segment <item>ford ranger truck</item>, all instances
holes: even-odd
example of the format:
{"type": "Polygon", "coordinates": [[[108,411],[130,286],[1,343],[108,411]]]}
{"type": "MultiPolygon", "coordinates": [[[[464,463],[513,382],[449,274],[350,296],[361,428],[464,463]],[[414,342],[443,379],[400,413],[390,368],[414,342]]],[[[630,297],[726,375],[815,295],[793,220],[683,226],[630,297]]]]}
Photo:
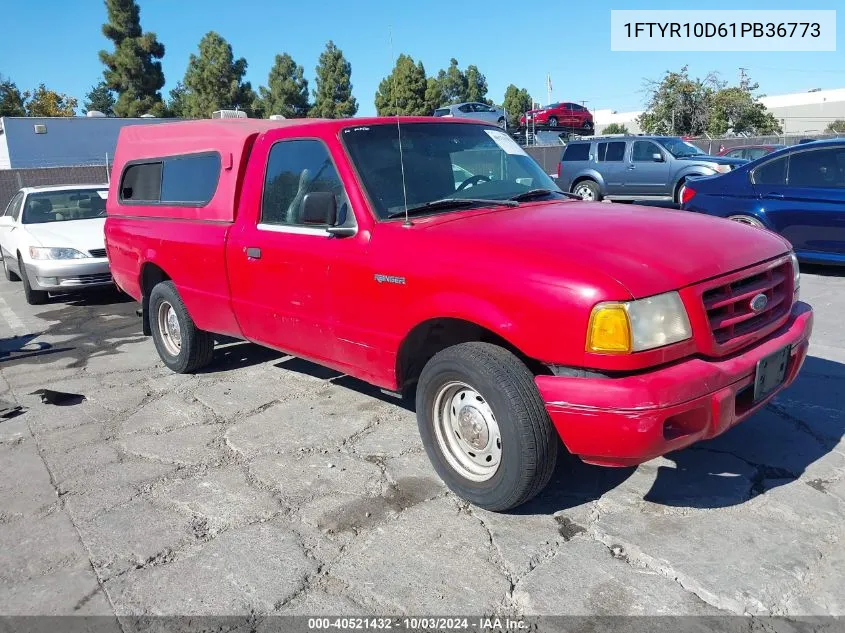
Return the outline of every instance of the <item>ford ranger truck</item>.
{"type": "Polygon", "coordinates": [[[151,336],[163,363],[176,372],[193,372],[212,362],[216,335],[250,341],[309,360],[399,394],[415,395],[419,431],[434,469],[456,494],[483,508],[501,511],[516,507],[539,493],[550,479],[561,447],[590,464],[627,467],[720,434],[755,412],[795,380],[807,353],[813,318],[811,306],[799,301],[799,270],[789,243],[772,232],[700,214],[571,200],[509,136],[493,124],[426,118],[363,118],[350,120],[208,120],[123,128],[120,132],[107,203],[106,244],[114,282],[141,303],[144,333],[151,336]]]}

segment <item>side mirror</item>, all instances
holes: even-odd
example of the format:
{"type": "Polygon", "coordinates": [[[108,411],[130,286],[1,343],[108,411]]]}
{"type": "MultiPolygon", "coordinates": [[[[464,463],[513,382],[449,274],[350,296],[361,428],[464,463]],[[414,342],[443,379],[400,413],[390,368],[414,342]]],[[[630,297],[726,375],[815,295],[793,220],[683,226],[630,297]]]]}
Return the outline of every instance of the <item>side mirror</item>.
{"type": "Polygon", "coordinates": [[[660,153],[655,153],[651,155],[654,162],[664,162],[664,156],[660,153]]]}
{"type": "Polygon", "coordinates": [[[306,225],[325,225],[332,226],[336,223],[337,217],[337,206],[334,194],[330,192],[310,192],[303,197],[302,204],[302,222],[306,225]]]}

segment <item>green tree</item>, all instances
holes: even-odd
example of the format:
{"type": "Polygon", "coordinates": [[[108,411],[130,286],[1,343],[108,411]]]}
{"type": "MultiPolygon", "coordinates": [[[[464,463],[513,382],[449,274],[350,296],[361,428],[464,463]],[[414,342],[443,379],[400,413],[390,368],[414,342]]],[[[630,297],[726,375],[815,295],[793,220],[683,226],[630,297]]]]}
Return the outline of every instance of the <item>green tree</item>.
{"type": "Polygon", "coordinates": [[[840,134],[845,133],[845,120],[841,119],[838,119],[828,124],[825,131],[829,133],[835,133],[840,134]]]}
{"type": "Polygon", "coordinates": [[[185,117],[185,98],[187,93],[187,89],[181,81],[176,84],[174,88],[169,91],[169,98],[166,105],[165,116],[175,118],[181,118],[185,117]]]}
{"type": "Polygon", "coordinates": [[[24,106],[24,97],[14,82],[7,78],[0,76],[0,116],[17,117],[25,116],[26,112],[24,106]]]}
{"type": "Polygon", "coordinates": [[[426,114],[430,115],[436,109],[443,105],[444,99],[442,90],[440,84],[437,79],[433,77],[429,77],[426,82],[425,100],[426,114]]]}
{"type": "Polygon", "coordinates": [[[485,103],[492,106],[492,101],[487,99],[488,85],[485,77],[475,65],[469,65],[464,75],[466,79],[467,88],[466,97],[466,101],[485,103]]]}
{"type": "Polygon", "coordinates": [[[467,101],[468,89],[467,76],[460,70],[457,59],[451,58],[449,67],[445,70],[441,69],[436,77],[441,90],[444,104],[453,104],[467,101]]]}
{"type": "Polygon", "coordinates": [[[242,81],[248,65],[244,58],[234,59],[231,45],[218,33],[210,31],[199,41],[199,55],[191,54],[188,68],[183,81],[186,91],[183,96],[183,116],[194,118],[209,118],[214,111],[222,109],[239,109],[251,114],[254,108],[256,96],[249,82],[242,81]]]}
{"type": "Polygon", "coordinates": [[[32,117],[70,117],[75,116],[75,110],[77,106],[77,99],[62,93],[58,93],[49,89],[42,83],[31,93],[28,92],[24,93],[26,115],[32,117]]]}
{"type": "Polygon", "coordinates": [[[711,97],[710,116],[707,128],[708,133],[715,136],[723,136],[730,130],[736,134],[759,135],[779,134],[782,130],[778,121],[753,94],[759,84],[752,84],[748,81],[744,81],[740,86],[720,88],[711,97]]]}
{"type": "Polygon", "coordinates": [[[109,20],[102,28],[103,34],[115,44],[112,52],[100,51],[99,58],[105,66],[104,75],[106,86],[118,95],[113,110],[117,116],[134,117],[149,113],[159,115],[163,114],[164,106],[160,92],[165,82],[160,61],[165,53],[164,47],[152,32],[145,33],[141,30],[139,5],[133,0],[105,0],[109,20]]]}
{"type": "Polygon", "coordinates": [[[611,123],[602,130],[602,134],[629,134],[628,128],[623,124],[611,123]]]}
{"type": "Polygon", "coordinates": [[[101,81],[90,89],[85,98],[83,105],[83,113],[87,113],[90,111],[97,111],[109,116],[114,116],[114,108],[116,101],[113,93],[108,87],[105,81],[101,81]]]}
{"type": "Polygon", "coordinates": [[[643,131],[652,134],[665,134],[698,136],[705,132],[708,126],[712,99],[715,92],[724,87],[713,72],[703,80],[690,78],[688,72],[688,67],[684,65],[679,72],[667,71],[660,81],[646,81],[646,89],[650,94],[645,110],[638,120],[643,131]]]}
{"type": "Polygon", "coordinates": [[[316,69],[316,88],[313,92],[315,99],[309,115],[313,117],[336,119],[355,116],[358,109],[358,102],[352,94],[351,73],[351,65],[345,58],[341,50],[330,40],[321,54],[316,69]]]}
{"type": "Polygon", "coordinates": [[[505,91],[503,106],[507,113],[510,126],[518,127],[520,123],[520,118],[524,113],[532,108],[533,102],[529,94],[526,89],[519,89],[514,84],[510,84],[505,91]]]}
{"type": "Polygon", "coordinates": [[[394,115],[421,115],[432,114],[426,101],[427,80],[425,70],[422,62],[415,63],[412,57],[400,53],[392,72],[381,81],[375,96],[375,105],[379,116],[394,115]]]}
{"type": "Polygon", "coordinates": [[[307,116],[309,108],[308,97],[309,99],[308,83],[304,76],[304,68],[296,63],[288,53],[275,56],[275,62],[269,73],[267,88],[262,86],[259,90],[261,96],[262,108],[267,114],[279,114],[289,118],[301,118],[307,116]]]}

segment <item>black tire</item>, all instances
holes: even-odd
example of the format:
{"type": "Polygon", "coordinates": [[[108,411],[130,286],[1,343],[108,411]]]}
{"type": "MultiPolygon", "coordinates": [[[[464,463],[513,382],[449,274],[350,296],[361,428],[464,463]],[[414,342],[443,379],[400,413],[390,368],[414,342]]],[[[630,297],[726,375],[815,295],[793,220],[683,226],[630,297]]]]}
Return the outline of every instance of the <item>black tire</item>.
{"type": "Polygon", "coordinates": [[[25,296],[27,303],[31,305],[43,305],[49,300],[49,294],[45,291],[35,290],[32,288],[27,276],[25,267],[21,258],[19,255],[18,261],[21,279],[23,283],[25,296]]]}
{"type": "Polygon", "coordinates": [[[9,281],[19,281],[20,277],[15,273],[9,269],[5,258],[0,252],[0,258],[2,261],[5,279],[9,281]]]}
{"type": "Polygon", "coordinates": [[[168,368],[177,373],[191,373],[209,364],[212,360],[214,345],[214,336],[196,327],[179,295],[172,281],[165,281],[156,285],[150,293],[148,317],[154,343],[161,359],[168,368]],[[174,354],[170,352],[156,320],[161,306],[165,303],[172,307],[178,321],[181,340],[178,353],[174,354]]]}
{"type": "Polygon", "coordinates": [[[560,443],[529,370],[515,355],[503,348],[489,343],[471,342],[448,347],[437,354],[424,366],[417,386],[416,407],[419,430],[429,459],[440,477],[454,493],[479,507],[493,511],[504,511],[517,507],[534,497],[548,484],[555,467],[560,443]],[[470,386],[485,398],[494,414],[501,436],[501,458],[495,474],[485,481],[474,481],[464,476],[449,463],[437,438],[435,406],[438,393],[455,380],[470,386]]]}
{"type": "Polygon", "coordinates": [[[602,195],[598,183],[592,180],[586,179],[574,184],[571,189],[571,193],[575,193],[580,196],[585,200],[598,202],[602,200],[602,195]],[[579,188],[583,188],[588,189],[592,197],[586,197],[581,193],[577,193],[579,188]]]}
{"type": "Polygon", "coordinates": [[[557,127],[558,125],[558,121],[557,117],[554,116],[550,116],[547,120],[547,124],[550,128],[557,127]]]}

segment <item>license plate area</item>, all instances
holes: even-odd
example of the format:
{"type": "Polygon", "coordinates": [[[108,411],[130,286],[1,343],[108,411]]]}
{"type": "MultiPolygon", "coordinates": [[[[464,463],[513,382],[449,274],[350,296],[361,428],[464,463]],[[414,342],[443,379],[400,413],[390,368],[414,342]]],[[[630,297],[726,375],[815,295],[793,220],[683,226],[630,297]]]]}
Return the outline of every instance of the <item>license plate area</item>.
{"type": "Polygon", "coordinates": [[[754,401],[755,403],[767,396],[784,382],[790,357],[791,347],[787,346],[768,356],[758,361],[755,374],[754,393],[754,401]]]}

